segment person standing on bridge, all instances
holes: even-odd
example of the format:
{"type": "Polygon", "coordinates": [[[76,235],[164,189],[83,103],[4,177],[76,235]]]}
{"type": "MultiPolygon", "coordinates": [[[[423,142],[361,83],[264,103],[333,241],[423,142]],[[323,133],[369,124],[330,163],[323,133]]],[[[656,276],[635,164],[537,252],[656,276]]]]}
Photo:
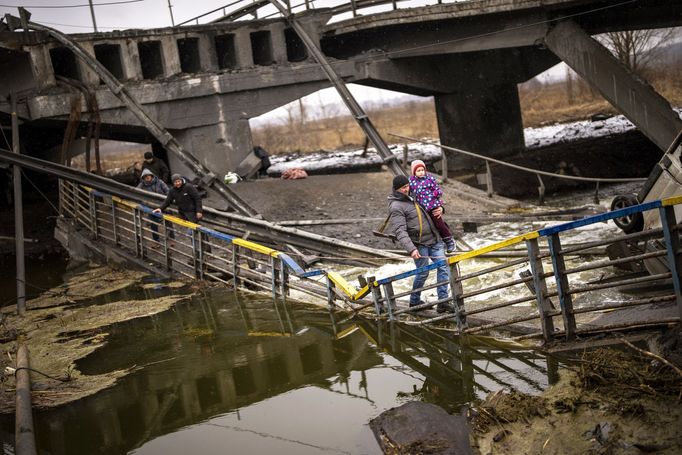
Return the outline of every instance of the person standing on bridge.
{"type": "MultiPolygon", "coordinates": [[[[150,192],[167,196],[169,191],[168,186],[154,175],[153,172],[148,169],[143,169],[141,176],[141,180],[137,187],[138,188],[150,192]]],[[[159,241],[158,228],[158,222],[156,219],[152,219],[151,223],[149,223],[152,233],[153,241],[158,242],[159,241]]],[[[153,244],[152,247],[157,247],[159,244],[153,244]]],[[[150,216],[151,218],[155,218],[154,216],[150,216]]]]}
{"type": "MultiPolygon", "coordinates": [[[[408,178],[402,174],[393,178],[392,186],[393,192],[388,198],[389,202],[389,221],[399,242],[413,259],[417,268],[425,267],[428,263],[430,258],[432,262],[443,261],[437,268],[437,279],[440,284],[437,288],[438,301],[437,313],[454,312],[453,308],[445,302],[449,295],[448,289],[449,275],[442,239],[428,212],[410,196],[410,183],[408,178]]],[[[429,270],[418,272],[415,277],[410,298],[410,308],[426,303],[420,300],[421,294],[419,290],[423,287],[429,275],[429,270]]]]}
{"type": "Polygon", "coordinates": [[[170,174],[169,170],[165,162],[159,158],[156,158],[151,151],[144,152],[144,161],[142,165],[142,171],[148,169],[156,176],[165,183],[169,183],[168,179],[170,174]]]}
{"type": "Polygon", "coordinates": [[[164,202],[152,212],[159,214],[174,202],[176,203],[180,218],[195,223],[199,222],[203,217],[203,208],[200,194],[194,186],[186,181],[180,174],[173,174],[171,178],[173,186],[169,191],[164,202]]]}

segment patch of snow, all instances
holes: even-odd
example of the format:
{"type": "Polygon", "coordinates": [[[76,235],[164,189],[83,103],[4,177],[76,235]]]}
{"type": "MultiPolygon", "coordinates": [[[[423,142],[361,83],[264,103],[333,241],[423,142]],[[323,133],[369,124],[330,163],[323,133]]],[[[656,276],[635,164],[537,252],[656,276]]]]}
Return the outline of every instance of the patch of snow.
{"type": "MultiPolygon", "coordinates": [[[[310,173],[322,173],[334,169],[343,169],[348,171],[363,170],[374,167],[379,167],[383,161],[374,148],[369,148],[363,156],[363,149],[346,151],[324,152],[301,154],[284,154],[271,156],[271,166],[267,172],[271,175],[280,175],[283,171],[293,168],[301,168],[310,173]]],[[[540,148],[555,144],[565,143],[578,140],[611,136],[625,133],[636,128],[624,115],[617,115],[604,120],[591,121],[587,120],[562,124],[557,124],[535,128],[528,128],[524,129],[525,144],[528,149],[540,148]]],[[[441,159],[441,149],[435,144],[409,143],[408,148],[408,161],[420,159],[428,163],[432,163],[441,159]]],[[[401,161],[403,156],[403,147],[400,143],[388,146],[395,156],[401,161]]],[[[676,112],[682,117],[682,108],[677,108],[676,112]]]]}

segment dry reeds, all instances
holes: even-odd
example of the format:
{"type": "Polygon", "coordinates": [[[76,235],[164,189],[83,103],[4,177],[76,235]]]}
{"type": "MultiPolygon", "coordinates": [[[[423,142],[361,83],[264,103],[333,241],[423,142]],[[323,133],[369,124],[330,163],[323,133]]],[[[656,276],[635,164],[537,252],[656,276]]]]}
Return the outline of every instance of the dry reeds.
{"type": "MultiPolygon", "coordinates": [[[[524,127],[532,127],[587,119],[595,113],[618,114],[617,110],[584,81],[573,73],[565,79],[546,83],[534,79],[518,86],[524,127]]],[[[361,147],[365,139],[364,134],[349,114],[327,116],[317,120],[303,121],[291,115],[285,125],[268,125],[253,130],[253,141],[272,153],[308,152],[339,149],[346,147],[361,147]]],[[[411,100],[403,104],[378,106],[368,109],[368,113],[374,124],[387,142],[392,141],[387,132],[396,132],[413,137],[438,137],[438,130],[432,98],[422,100],[411,100]]],[[[669,62],[647,70],[645,76],[649,83],[674,106],[682,106],[682,79],[678,76],[682,69],[682,62],[669,62]]]]}

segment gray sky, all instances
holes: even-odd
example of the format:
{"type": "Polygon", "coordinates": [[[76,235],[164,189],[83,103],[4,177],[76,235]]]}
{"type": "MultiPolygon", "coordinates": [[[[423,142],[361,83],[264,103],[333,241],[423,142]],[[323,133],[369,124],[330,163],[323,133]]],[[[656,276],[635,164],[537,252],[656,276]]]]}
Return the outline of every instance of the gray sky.
{"type": "MultiPolygon", "coordinates": [[[[100,3],[109,3],[123,0],[93,0],[98,31],[110,31],[115,29],[136,28],[151,28],[171,26],[168,0],[146,0],[130,3],[111,5],[96,5],[100,3]]],[[[17,16],[17,6],[25,6],[32,14],[32,21],[53,27],[67,33],[87,33],[92,31],[92,21],[89,7],[38,8],[41,6],[60,6],[87,5],[89,0],[0,0],[0,14],[10,13],[17,16]]],[[[231,2],[228,0],[171,0],[173,14],[176,24],[231,2]]]]}

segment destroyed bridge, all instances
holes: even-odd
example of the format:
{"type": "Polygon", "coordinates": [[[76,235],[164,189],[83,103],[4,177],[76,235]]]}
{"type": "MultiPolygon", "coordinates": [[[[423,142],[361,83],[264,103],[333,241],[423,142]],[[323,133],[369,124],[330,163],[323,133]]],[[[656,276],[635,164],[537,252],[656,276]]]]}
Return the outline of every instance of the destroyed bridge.
{"type": "MultiPolygon", "coordinates": [[[[184,24],[168,28],[68,35],[71,40],[106,68],[157,124],[161,125],[205,166],[218,176],[235,169],[253,148],[248,120],[333,84],[324,68],[328,65],[341,80],[421,96],[433,96],[441,143],[494,157],[525,147],[517,86],[563,60],[633,122],[658,147],[665,150],[682,127],[682,123],[666,100],[632,75],[591,35],[610,31],[668,27],[682,25],[682,3],[665,0],[618,1],[552,0],[474,0],[403,9],[398,1],[356,0],[330,8],[312,8],[311,2],[274,8],[270,1],[260,0],[234,3],[184,24]],[[293,23],[294,17],[311,42],[305,44],[293,23]],[[310,43],[324,56],[322,64],[310,51],[310,43]]],[[[117,96],[117,89],[103,84],[103,78],[68,46],[42,29],[25,30],[8,17],[0,27],[0,119],[7,119],[12,107],[5,99],[10,92],[20,93],[17,110],[20,120],[23,152],[57,162],[55,149],[61,144],[70,115],[97,106],[102,138],[155,144],[155,151],[162,154],[162,144],[117,96]]],[[[174,154],[168,154],[171,170],[191,175],[194,170],[174,154]]],[[[466,156],[447,161],[452,169],[468,165],[466,156]]]]}

